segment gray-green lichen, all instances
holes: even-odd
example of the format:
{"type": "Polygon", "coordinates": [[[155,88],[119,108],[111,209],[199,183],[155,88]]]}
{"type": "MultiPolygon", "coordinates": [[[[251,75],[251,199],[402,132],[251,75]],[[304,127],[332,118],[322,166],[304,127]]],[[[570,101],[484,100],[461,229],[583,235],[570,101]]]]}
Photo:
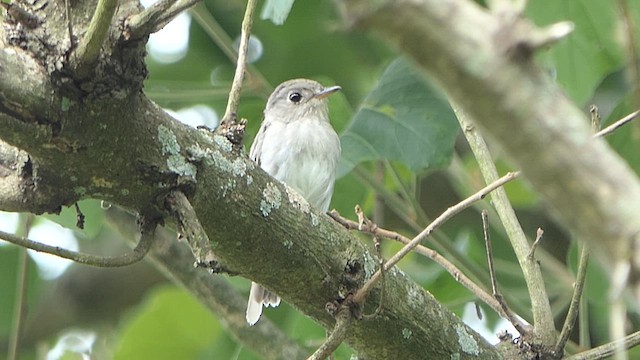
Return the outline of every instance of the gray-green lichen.
{"type": "Polygon", "coordinates": [[[425,302],[424,295],[423,291],[420,288],[413,286],[408,289],[407,294],[407,303],[411,305],[412,306],[419,306],[419,305],[425,302]]]}
{"type": "Polygon", "coordinates": [[[403,327],[402,334],[403,338],[405,339],[409,339],[412,335],[412,331],[410,329],[404,328],[403,327]]]}
{"type": "Polygon", "coordinates": [[[261,214],[265,217],[269,216],[269,215],[273,209],[278,209],[281,205],[281,193],[277,186],[271,182],[268,182],[263,192],[263,198],[260,204],[260,210],[261,214]]]}
{"type": "Polygon", "coordinates": [[[185,176],[195,178],[197,171],[196,167],[192,164],[183,156],[180,153],[181,148],[173,131],[164,125],[160,125],[158,128],[158,139],[162,147],[163,154],[168,155],[167,160],[167,166],[171,171],[176,173],[181,176],[185,176]]]}
{"type": "Polygon", "coordinates": [[[226,137],[218,135],[214,135],[213,138],[214,142],[224,151],[227,152],[231,152],[232,148],[232,144],[226,137]]]}
{"type": "Polygon", "coordinates": [[[167,166],[171,171],[176,173],[181,176],[185,176],[195,178],[197,172],[197,168],[192,164],[188,162],[186,158],[180,155],[170,155],[167,159],[167,166]]]}
{"type": "Polygon", "coordinates": [[[478,355],[480,350],[477,341],[473,337],[473,336],[469,334],[464,326],[460,324],[456,324],[455,328],[458,340],[461,350],[467,354],[472,355],[478,355]]]}
{"type": "Polygon", "coordinates": [[[312,227],[313,225],[314,227],[319,225],[319,219],[317,215],[313,213],[310,213],[312,227]]]}
{"type": "Polygon", "coordinates": [[[284,241],[283,244],[284,247],[290,250],[292,248],[293,244],[293,242],[289,239],[288,239],[284,241]]]}
{"type": "Polygon", "coordinates": [[[300,210],[305,213],[310,213],[310,208],[309,204],[306,199],[292,188],[285,184],[286,193],[290,203],[296,208],[300,210]]]}
{"type": "MultiPolygon", "coordinates": [[[[187,151],[192,161],[205,162],[207,165],[215,167],[235,177],[244,177],[247,185],[249,185],[253,182],[253,178],[247,174],[247,170],[252,168],[252,162],[240,157],[231,161],[219,151],[211,148],[203,148],[197,144],[189,147],[187,151]]],[[[229,182],[223,189],[223,196],[226,196],[227,192],[234,189],[237,184],[235,180],[229,182]]],[[[220,138],[225,140],[215,140],[222,148],[227,140],[227,139],[220,136],[215,136],[214,139],[220,138]]]]}
{"type": "Polygon", "coordinates": [[[167,127],[163,125],[159,125],[158,130],[158,139],[162,147],[163,154],[167,154],[172,155],[179,154],[180,150],[181,149],[176,137],[172,130],[167,127]]]}
{"type": "Polygon", "coordinates": [[[365,280],[367,280],[376,272],[377,268],[377,263],[371,255],[368,250],[364,252],[364,257],[363,261],[364,265],[365,280]]]}

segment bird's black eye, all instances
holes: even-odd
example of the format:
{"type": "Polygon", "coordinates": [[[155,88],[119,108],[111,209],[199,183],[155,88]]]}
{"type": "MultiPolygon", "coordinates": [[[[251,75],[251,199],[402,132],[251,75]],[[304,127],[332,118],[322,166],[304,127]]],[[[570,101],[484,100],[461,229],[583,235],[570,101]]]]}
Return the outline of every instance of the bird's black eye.
{"type": "Polygon", "coordinates": [[[297,104],[298,103],[302,100],[302,95],[299,93],[297,92],[293,92],[289,94],[289,100],[292,102],[297,104]]]}

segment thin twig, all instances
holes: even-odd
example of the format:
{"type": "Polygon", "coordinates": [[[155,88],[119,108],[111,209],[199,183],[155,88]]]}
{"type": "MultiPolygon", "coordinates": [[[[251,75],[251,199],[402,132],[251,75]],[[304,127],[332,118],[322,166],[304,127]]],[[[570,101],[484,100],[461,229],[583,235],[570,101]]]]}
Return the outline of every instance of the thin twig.
{"type": "MultiPolygon", "coordinates": [[[[446,210],[434,220],[419,234],[411,240],[409,244],[406,245],[385,263],[384,269],[386,270],[394,266],[405,256],[410,252],[435,230],[435,229],[451,218],[470,206],[475,202],[482,200],[487,194],[502,186],[503,184],[512,180],[516,173],[508,173],[508,174],[494,182],[472,195],[446,210]]],[[[372,278],[369,283],[377,281],[376,279],[379,277],[379,270],[372,278]]],[[[366,288],[366,284],[359,292],[366,288]]]]}
{"type": "Polygon", "coordinates": [[[87,30],[87,31],[80,41],[74,54],[72,64],[77,74],[81,77],[86,77],[98,58],[102,47],[107,37],[110,26],[118,4],[118,0],[98,0],[97,6],[87,30]]]}
{"type": "Polygon", "coordinates": [[[636,346],[640,344],[640,331],[637,331],[621,339],[590,349],[586,351],[563,358],[563,360],[597,360],[606,358],[612,356],[618,348],[628,349],[636,346]]]}
{"type": "Polygon", "coordinates": [[[514,313],[509,307],[505,299],[498,290],[497,279],[494,266],[493,253],[489,230],[488,211],[484,208],[481,213],[483,228],[483,232],[486,248],[488,265],[492,286],[493,296],[502,310],[502,312],[520,333],[525,338],[528,334],[517,328],[518,320],[514,313]]]}
{"type": "Polygon", "coordinates": [[[200,0],[161,0],[139,13],[130,17],[127,21],[125,30],[123,33],[125,40],[134,39],[138,39],[160,30],[181,13],[197,4],[200,0]]]}
{"type": "Polygon", "coordinates": [[[170,193],[166,198],[165,205],[168,211],[176,220],[180,234],[185,237],[190,246],[196,260],[196,266],[208,267],[213,271],[219,271],[217,261],[212,249],[211,243],[190,202],[181,191],[175,190],[170,193]]]}
{"type": "MultiPolygon", "coordinates": [[[[509,309],[504,307],[490,294],[476,284],[444,257],[434,250],[422,245],[417,245],[414,250],[416,253],[429,258],[446,270],[455,280],[465,287],[475,295],[482,301],[503,317],[511,322],[518,331],[522,334],[526,334],[530,331],[528,325],[524,323],[509,309]]],[[[400,242],[406,245],[410,243],[411,239],[405,237],[395,232],[391,231],[375,226],[368,226],[361,228],[359,222],[352,221],[341,216],[337,211],[334,210],[328,213],[333,219],[349,230],[357,230],[369,233],[376,236],[393,240],[400,242]]],[[[518,173],[509,173],[498,180],[503,184],[515,178],[518,173]]]]}
{"type": "MultiPolygon", "coordinates": [[[[389,260],[385,264],[383,269],[387,270],[393,266],[409,252],[417,248],[427,256],[431,258],[452,274],[457,281],[465,280],[461,283],[507,319],[511,318],[505,314],[500,304],[492,297],[461,273],[449,262],[434,251],[419,245],[419,243],[432,233],[431,232],[455,215],[472,205],[473,203],[482,199],[492,191],[517,177],[518,173],[508,173],[506,175],[455,205],[449,208],[437,218],[418,235],[411,240],[409,240],[396,233],[382,230],[378,228],[375,232],[381,236],[391,238],[400,241],[407,240],[404,247],[389,260]]],[[[361,303],[379,279],[381,273],[379,269],[361,288],[354,296],[354,302],[361,303]]],[[[517,319],[515,325],[519,331],[526,332],[526,326],[517,319]]]]}
{"type": "Polygon", "coordinates": [[[601,137],[606,136],[612,133],[618,129],[618,128],[635,119],[640,115],[640,110],[637,110],[632,113],[619,120],[612,124],[606,127],[600,131],[594,134],[594,137],[601,137]]]}
{"type": "MultiPolygon", "coordinates": [[[[8,355],[7,360],[16,360],[18,357],[18,350],[20,347],[20,341],[25,317],[26,307],[26,299],[28,284],[28,256],[26,248],[20,248],[18,261],[15,298],[13,316],[12,329],[9,344],[8,355]]],[[[29,235],[35,215],[27,214],[24,220],[24,231],[25,237],[29,235]]]]}
{"type": "Polygon", "coordinates": [[[223,123],[235,122],[235,115],[237,112],[241,91],[246,69],[246,61],[249,41],[255,8],[256,6],[257,0],[248,0],[246,9],[242,23],[241,30],[241,34],[236,69],[226,109],[222,121],[223,123]]]}
{"type": "Polygon", "coordinates": [[[488,267],[491,280],[493,295],[495,296],[498,294],[497,283],[493,259],[492,246],[490,238],[488,218],[488,212],[484,208],[481,213],[482,222],[483,228],[483,234],[485,242],[487,257],[488,267]]]}
{"type": "Polygon", "coordinates": [[[154,234],[156,223],[153,219],[148,221],[143,221],[140,240],[132,252],[117,256],[99,256],[73,251],[56,246],[52,246],[37,242],[24,237],[17,236],[1,231],[0,232],[0,239],[27,248],[40,252],[47,253],[79,263],[97,267],[121,267],[133,264],[141,260],[149,250],[153,242],[154,234]]]}
{"type": "Polygon", "coordinates": [[[555,354],[558,356],[562,356],[565,346],[574,327],[576,318],[579,312],[580,303],[584,287],[586,277],[586,273],[589,257],[589,250],[587,245],[583,244],[579,260],[578,267],[574,289],[571,301],[555,350],[555,354]]]}
{"type": "Polygon", "coordinates": [[[330,335],[327,339],[307,360],[320,360],[325,359],[330,356],[344,340],[346,338],[349,327],[353,319],[350,308],[346,306],[342,306],[336,314],[335,319],[336,319],[336,323],[330,335]]]}
{"type": "Polygon", "coordinates": [[[594,134],[598,132],[601,128],[601,116],[600,116],[598,107],[593,104],[589,106],[589,111],[591,115],[591,123],[592,131],[594,134]]]}
{"type": "Polygon", "coordinates": [[[544,234],[544,230],[540,228],[538,228],[536,233],[536,237],[532,245],[531,246],[529,253],[527,257],[527,260],[531,262],[535,260],[535,252],[538,246],[541,241],[544,234]]]}

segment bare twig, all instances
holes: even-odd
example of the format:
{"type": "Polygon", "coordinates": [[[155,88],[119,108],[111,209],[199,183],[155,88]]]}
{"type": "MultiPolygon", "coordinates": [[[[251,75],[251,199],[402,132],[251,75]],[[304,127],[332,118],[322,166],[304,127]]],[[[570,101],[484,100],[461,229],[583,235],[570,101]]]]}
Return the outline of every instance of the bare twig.
{"type": "MultiPolygon", "coordinates": [[[[396,233],[376,227],[373,231],[379,236],[396,240],[404,243],[405,247],[398,252],[390,260],[386,262],[383,268],[387,270],[393,266],[407,253],[414,249],[419,253],[432,259],[446,270],[459,282],[470,290],[484,302],[507,319],[513,319],[515,328],[522,333],[527,333],[527,326],[518,319],[512,314],[505,314],[504,310],[500,304],[490,295],[474,283],[463,274],[452,264],[436,252],[423,246],[419,245],[422,240],[431,234],[431,232],[455,215],[475,202],[481,200],[490,192],[510,181],[517,177],[518,173],[508,173],[500,179],[477,192],[454,206],[449,208],[435,220],[417,236],[411,240],[396,233]]],[[[354,302],[361,303],[379,279],[381,273],[379,269],[363,286],[354,297],[354,302]]],[[[331,212],[330,215],[344,226],[350,229],[357,229],[360,227],[358,223],[350,221],[341,217],[337,212],[331,212]]]]}
{"type": "Polygon", "coordinates": [[[606,358],[612,356],[618,348],[623,348],[628,349],[640,344],[640,331],[638,331],[625,337],[622,339],[599,346],[595,348],[576,354],[564,358],[564,360],[597,360],[606,358]]]}
{"type": "Polygon", "coordinates": [[[484,208],[481,213],[483,228],[483,233],[486,246],[487,258],[488,265],[491,281],[493,296],[503,312],[498,312],[507,318],[506,319],[512,323],[520,333],[521,335],[526,337],[528,335],[529,329],[523,326],[508,305],[506,301],[498,289],[497,279],[494,266],[492,246],[490,237],[488,215],[488,211],[484,208]]]}
{"type": "Polygon", "coordinates": [[[583,244],[579,260],[578,267],[574,289],[569,309],[555,349],[555,354],[559,357],[563,355],[564,348],[574,327],[576,318],[578,314],[579,306],[584,288],[586,273],[589,257],[589,250],[587,245],[583,244]]]}
{"type": "Polygon", "coordinates": [[[535,252],[544,234],[544,230],[540,228],[538,228],[536,233],[536,237],[532,245],[531,246],[527,259],[528,261],[533,262],[535,259],[535,252]]]}
{"type": "Polygon", "coordinates": [[[589,108],[590,113],[591,115],[591,119],[592,131],[595,135],[601,128],[601,116],[600,116],[598,107],[596,105],[592,104],[589,108]]]}
{"type": "Polygon", "coordinates": [[[178,15],[187,9],[197,4],[200,0],[161,0],[139,13],[130,17],[127,21],[125,30],[123,33],[125,40],[134,39],[138,39],[160,30],[178,15]]]}
{"type": "Polygon", "coordinates": [[[249,41],[255,8],[256,6],[257,0],[248,0],[247,5],[242,24],[240,41],[236,69],[226,109],[222,121],[224,123],[235,122],[235,115],[237,111],[242,85],[244,78],[246,66],[246,61],[249,41]]]}
{"type": "Polygon", "coordinates": [[[14,244],[40,252],[47,253],[79,263],[92,266],[101,267],[121,267],[130,265],[141,260],[149,250],[153,242],[155,228],[157,224],[155,220],[143,220],[141,227],[141,236],[138,243],[132,252],[117,256],[99,256],[73,251],[56,246],[52,246],[41,243],[22,237],[0,231],[0,239],[7,241],[14,244]]]}
{"type": "Polygon", "coordinates": [[[194,210],[190,202],[181,191],[175,190],[170,193],[166,198],[165,205],[170,215],[175,218],[180,234],[185,237],[190,246],[196,260],[196,266],[208,267],[214,272],[222,270],[218,266],[216,258],[213,252],[211,243],[194,210]]]}
{"type": "Polygon", "coordinates": [[[80,41],[72,59],[72,65],[79,77],[87,77],[93,65],[96,61],[100,53],[103,43],[107,37],[109,28],[116,9],[118,5],[118,0],[98,0],[97,6],[86,33],[80,41]]]}
{"type": "Polygon", "coordinates": [[[484,208],[481,213],[482,222],[483,226],[483,232],[485,243],[487,255],[487,259],[489,272],[490,275],[493,294],[495,296],[498,294],[497,281],[495,272],[493,259],[492,246],[490,238],[488,218],[488,213],[484,208]]]}
{"type": "Polygon", "coordinates": [[[320,360],[325,359],[331,355],[335,350],[344,340],[346,338],[349,327],[353,319],[350,308],[346,306],[342,306],[335,315],[336,323],[330,335],[327,339],[307,360],[320,360]]]}
{"type": "Polygon", "coordinates": [[[603,137],[608,135],[612,133],[620,127],[633,120],[637,118],[640,114],[640,110],[637,110],[632,113],[617,121],[594,134],[594,137],[603,137]]]}
{"type": "Polygon", "coordinates": [[[516,174],[510,173],[504,176],[502,181],[498,181],[486,187],[457,204],[449,208],[437,218],[419,234],[408,243],[386,263],[384,267],[376,272],[361,288],[354,297],[355,303],[361,303],[369,292],[379,279],[381,270],[386,270],[393,266],[407,254],[417,246],[435,229],[447,220],[475,202],[484,198],[486,194],[511,180],[516,174]]]}

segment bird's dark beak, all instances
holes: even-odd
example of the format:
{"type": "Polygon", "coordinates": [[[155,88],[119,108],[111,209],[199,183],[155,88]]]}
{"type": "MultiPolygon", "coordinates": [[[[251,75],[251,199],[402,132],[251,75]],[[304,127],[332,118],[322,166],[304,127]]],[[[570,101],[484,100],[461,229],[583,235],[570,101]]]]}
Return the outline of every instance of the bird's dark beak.
{"type": "Polygon", "coordinates": [[[341,88],[340,86],[331,86],[333,87],[328,87],[319,92],[314,95],[315,98],[317,98],[321,99],[326,97],[342,89],[341,88]]]}

